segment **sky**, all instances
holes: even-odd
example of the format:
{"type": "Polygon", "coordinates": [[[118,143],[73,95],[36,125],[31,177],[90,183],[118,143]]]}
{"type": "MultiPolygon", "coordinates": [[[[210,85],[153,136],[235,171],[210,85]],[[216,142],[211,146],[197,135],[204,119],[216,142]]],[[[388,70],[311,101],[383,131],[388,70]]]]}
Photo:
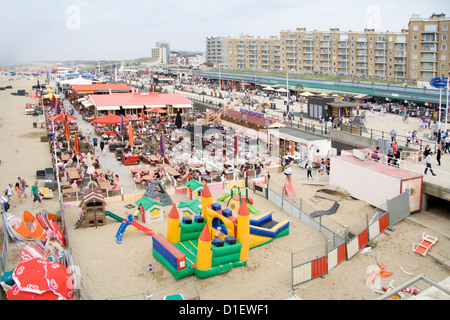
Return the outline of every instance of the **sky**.
{"type": "Polygon", "coordinates": [[[151,56],[151,49],[155,47],[156,41],[168,41],[172,50],[195,51],[205,52],[206,36],[228,36],[237,37],[242,34],[247,34],[257,37],[279,36],[280,30],[294,30],[298,27],[304,27],[308,30],[326,31],[331,27],[337,27],[342,31],[362,31],[367,27],[371,27],[378,31],[400,32],[402,28],[407,28],[411,14],[417,14],[426,19],[433,13],[445,13],[450,17],[450,6],[448,0],[382,0],[378,1],[360,0],[224,0],[128,0],[0,0],[1,13],[0,26],[0,65],[9,65],[35,61],[94,60],[111,60],[132,59],[151,56]]]}

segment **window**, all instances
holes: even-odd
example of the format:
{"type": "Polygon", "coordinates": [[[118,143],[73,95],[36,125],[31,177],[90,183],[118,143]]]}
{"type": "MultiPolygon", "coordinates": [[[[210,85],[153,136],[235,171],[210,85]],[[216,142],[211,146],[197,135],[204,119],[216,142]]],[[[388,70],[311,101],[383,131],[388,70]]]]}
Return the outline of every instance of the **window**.
{"type": "Polygon", "coordinates": [[[418,35],[413,35],[413,40],[418,40],[418,35]]]}
{"type": "Polygon", "coordinates": [[[413,55],[413,59],[416,60],[418,59],[418,54],[416,53],[414,54],[413,55]]]}
{"type": "Polygon", "coordinates": [[[426,24],[424,27],[424,31],[435,32],[439,31],[438,30],[438,25],[436,24],[426,24]]]}
{"type": "Polygon", "coordinates": [[[447,35],[442,35],[442,41],[447,41],[447,35]]]}
{"type": "Polygon", "coordinates": [[[417,65],[418,67],[417,63],[413,63],[412,66],[413,69],[417,69],[417,65]]]}
{"type": "Polygon", "coordinates": [[[418,31],[419,30],[419,26],[417,25],[413,25],[413,31],[418,31]]]}
{"type": "Polygon", "coordinates": [[[442,31],[447,31],[448,30],[448,26],[449,25],[445,24],[443,25],[442,26],[442,31]]]}
{"type": "Polygon", "coordinates": [[[448,50],[447,49],[447,45],[445,44],[444,44],[441,46],[441,50],[444,51],[448,50]]]}
{"type": "Polygon", "coordinates": [[[445,61],[446,59],[446,54],[441,54],[441,61],[445,61]]]}
{"type": "Polygon", "coordinates": [[[446,68],[445,64],[441,64],[441,70],[446,70],[446,68]]]}
{"type": "Polygon", "coordinates": [[[415,71],[412,75],[413,78],[417,78],[417,74],[415,71]]]}
{"type": "Polygon", "coordinates": [[[413,50],[418,50],[418,45],[416,44],[413,45],[413,50]]]}

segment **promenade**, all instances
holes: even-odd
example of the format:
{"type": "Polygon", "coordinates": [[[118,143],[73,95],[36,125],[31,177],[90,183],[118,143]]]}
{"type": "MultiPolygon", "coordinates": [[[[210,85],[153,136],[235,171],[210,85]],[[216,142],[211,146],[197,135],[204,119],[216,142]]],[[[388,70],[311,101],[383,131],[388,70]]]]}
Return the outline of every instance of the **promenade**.
{"type": "MultiPolygon", "coordinates": [[[[417,130],[419,139],[422,139],[422,146],[428,145],[435,151],[436,142],[428,139],[431,132],[430,128],[420,129],[420,117],[409,117],[408,121],[404,122],[399,114],[387,113],[383,115],[379,112],[375,112],[373,117],[369,116],[367,111],[366,120],[364,124],[366,130],[362,130],[361,136],[372,138],[376,140],[384,135],[384,139],[390,139],[389,131],[395,129],[398,139],[398,145],[405,148],[404,138],[409,131],[417,130]]],[[[436,185],[445,189],[450,190],[450,154],[443,154],[441,158],[441,164],[439,167],[434,154],[432,158],[432,167],[436,177],[430,174],[424,175],[424,182],[436,185]]],[[[316,133],[325,132],[325,124],[321,124],[317,119],[311,119],[306,117],[307,107],[306,103],[293,102],[290,106],[290,110],[294,110],[294,119],[292,123],[293,128],[298,127],[298,122],[302,113],[303,115],[303,125],[314,126],[316,133]]],[[[256,95],[251,95],[251,99],[255,100],[261,103],[275,103],[276,109],[268,109],[267,113],[267,117],[282,120],[284,111],[286,110],[283,99],[277,99],[269,100],[269,98],[256,95]]],[[[172,86],[168,86],[162,87],[170,92],[182,93],[188,98],[194,98],[199,99],[199,93],[202,89],[201,87],[186,85],[184,91],[177,90],[172,86]]],[[[425,167],[425,161],[423,160],[416,163],[412,163],[404,161],[401,165],[402,168],[418,173],[423,174],[425,167]]],[[[205,95],[204,100],[215,104],[224,103],[224,99],[215,97],[210,95],[205,95]]],[[[420,145],[410,144],[408,148],[420,150],[420,145]]],[[[232,93],[235,98],[244,96],[244,93],[232,93]]],[[[225,91],[220,91],[224,97],[228,97],[229,93],[225,91]]],[[[445,130],[445,123],[441,123],[441,129],[445,130]]],[[[211,92],[211,89],[207,89],[206,92],[211,92]]]]}

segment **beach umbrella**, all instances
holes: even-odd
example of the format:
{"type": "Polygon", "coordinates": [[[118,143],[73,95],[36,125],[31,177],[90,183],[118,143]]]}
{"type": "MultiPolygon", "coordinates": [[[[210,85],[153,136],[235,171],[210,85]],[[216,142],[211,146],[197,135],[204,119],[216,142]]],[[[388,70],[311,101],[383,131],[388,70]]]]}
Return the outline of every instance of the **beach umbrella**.
{"type": "Polygon", "coordinates": [[[177,110],[177,113],[175,123],[176,127],[179,129],[181,128],[182,124],[181,114],[179,110],[177,110]]]}
{"type": "Polygon", "coordinates": [[[66,139],[66,141],[69,141],[70,139],[70,129],[69,124],[67,118],[64,120],[64,124],[66,139]]]}
{"type": "Polygon", "coordinates": [[[12,287],[6,292],[8,300],[58,300],[59,296],[55,294],[51,291],[47,291],[41,294],[33,293],[25,291],[23,291],[16,285],[12,287]]]}
{"type": "MultiPolygon", "coordinates": [[[[116,114],[112,114],[105,116],[95,119],[94,118],[91,122],[93,123],[100,124],[119,124],[121,120],[121,116],[115,115],[116,114]]],[[[122,116],[122,122],[125,123],[129,122],[130,120],[127,118],[122,116]]]]}
{"type": "Polygon", "coordinates": [[[73,279],[69,271],[69,269],[57,262],[51,262],[50,260],[46,260],[50,262],[45,266],[46,271],[45,278],[48,283],[50,290],[55,294],[61,298],[67,300],[71,300],[74,294],[73,287],[73,279]]]}
{"type": "Polygon", "coordinates": [[[163,132],[161,132],[160,143],[160,147],[161,155],[164,160],[165,157],[165,137],[163,132]]]}
{"type": "Polygon", "coordinates": [[[15,283],[21,291],[38,294],[41,294],[51,289],[46,279],[46,272],[45,265],[51,262],[50,260],[43,258],[35,258],[27,260],[21,260],[14,271],[12,276],[15,283]]]}
{"type": "Polygon", "coordinates": [[[80,145],[79,141],[78,136],[76,133],[74,136],[74,151],[76,155],[77,155],[81,154],[80,149],[80,145]]]}
{"type": "Polygon", "coordinates": [[[59,114],[55,116],[49,118],[49,120],[54,121],[65,121],[67,118],[67,121],[73,121],[77,120],[77,118],[66,114],[59,114]]]}
{"type": "Polygon", "coordinates": [[[168,112],[164,109],[160,108],[154,108],[147,110],[147,112],[158,113],[164,113],[168,112]]]}
{"type": "Polygon", "coordinates": [[[128,129],[129,141],[129,145],[133,146],[135,145],[134,141],[134,137],[133,130],[131,123],[130,122],[128,129]]]}

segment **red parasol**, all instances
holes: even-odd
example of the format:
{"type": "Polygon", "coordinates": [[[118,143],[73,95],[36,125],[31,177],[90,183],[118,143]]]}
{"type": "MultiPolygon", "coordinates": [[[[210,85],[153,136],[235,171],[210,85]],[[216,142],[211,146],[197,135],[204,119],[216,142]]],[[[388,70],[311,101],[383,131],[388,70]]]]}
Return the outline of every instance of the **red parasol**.
{"type": "Polygon", "coordinates": [[[21,260],[18,264],[16,268],[13,273],[13,278],[16,284],[21,291],[25,291],[30,293],[41,294],[49,290],[50,290],[48,283],[46,279],[46,271],[45,266],[52,261],[44,258],[34,258],[27,260],[21,260]]]}
{"type": "Polygon", "coordinates": [[[23,291],[16,285],[12,287],[6,292],[8,300],[58,300],[59,296],[55,294],[51,291],[47,291],[41,294],[39,294],[23,291]]]}
{"type": "Polygon", "coordinates": [[[67,121],[73,121],[77,120],[77,118],[66,114],[60,114],[49,118],[49,120],[54,121],[66,121],[67,118],[67,121]]]}
{"type": "MultiPolygon", "coordinates": [[[[92,123],[101,124],[119,124],[121,120],[121,117],[117,115],[113,114],[110,114],[112,115],[109,115],[94,119],[91,121],[92,123]]],[[[123,122],[125,123],[130,121],[131,120],[123,116],[123,122]]]]}
{"type": "Polygon", "coordinates": [[[76,155],[77,155],[81,154],[80,149],[80,145],[79,141],[78,136],[76,133],[74,136],[74,151],[76,155]]]}
{"type": "Polygon", "coordinates": [[[130,122],[128,129],[129,141],[129,145],[133,146],[135,145],[134,141],[134,137],[133,130],[131,123],[130,122]]]}
{"type": "Polygon", "coordinates": [[[45,258],[35,258],[28,260],[21,260],[17,266],[13,273],[13,279],[17,288],[10,293],[18,299],[20,297],[16,290],[24,292],[22,295],[23,300],[28,294],[41,295],[45,296],[38,299],[64,299],[69,300],[73,298],[73,280],[68,269],[64,266],[57,262],[53,262],[45,258]]]}
{"type": "Polygon", "coordinates": [[[142,108],[141,115],[141,120],[143,121],[147,120],[145,118],[144,108],[142,108]]]}
{"type": "Polygon", "coordinates": [[[50,288],[53,293],[66,300],[71,300],[74,294],[73,287],[73,279],[70,274],[69,270],[64,266],[59,263],[55,262],[50,262],[46,267],[46,279],[50,288]]]}

